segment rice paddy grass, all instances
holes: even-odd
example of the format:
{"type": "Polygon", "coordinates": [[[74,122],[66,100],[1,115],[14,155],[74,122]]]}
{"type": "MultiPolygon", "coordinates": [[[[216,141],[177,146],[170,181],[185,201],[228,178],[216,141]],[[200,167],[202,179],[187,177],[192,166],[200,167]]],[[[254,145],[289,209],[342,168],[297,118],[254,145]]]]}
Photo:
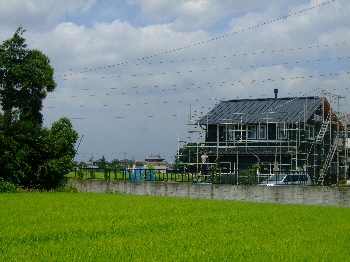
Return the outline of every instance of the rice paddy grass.
{"type": "Polygon", "coordinates": [[[17,194],[0,194],[0,261],[349,261],[348,252],[350,240],[350,228],[349,223],[350,209],[345,207],[294,205],[243,202],[165,197],[141,196],[116,194],[68,193],[21,193],[17,194]]]}

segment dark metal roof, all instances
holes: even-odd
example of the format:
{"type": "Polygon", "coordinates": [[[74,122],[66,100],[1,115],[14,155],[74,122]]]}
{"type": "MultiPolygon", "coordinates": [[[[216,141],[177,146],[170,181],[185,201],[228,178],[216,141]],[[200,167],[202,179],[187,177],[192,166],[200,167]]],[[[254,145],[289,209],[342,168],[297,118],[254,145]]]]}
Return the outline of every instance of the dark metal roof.
{"type": "Polygon", "coordinates": [[[283,122],[289,123],[296,122],[300,122],[306,120],[322,105],[324,98],[316,97],[295,97],[293,98],[278,98],[256,99],[231,100],[227,101],[222,101],[216,106],[206,115],[201,118],[198,122],[200,124],[214,124],[237,123],[254,123],[252,124],[268,122],[270,123],[283,122]]]}

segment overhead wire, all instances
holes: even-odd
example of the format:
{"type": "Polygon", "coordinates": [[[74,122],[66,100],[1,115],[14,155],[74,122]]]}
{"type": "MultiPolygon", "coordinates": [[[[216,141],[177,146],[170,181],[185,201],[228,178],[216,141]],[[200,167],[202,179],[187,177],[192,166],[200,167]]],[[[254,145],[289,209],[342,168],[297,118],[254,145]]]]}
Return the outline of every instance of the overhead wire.
{"type": "MultiPolygon", "coordinates": [[[[264,25],[301,13],[323,5],[331,2],[327,2],[319,5],[313,6],[315,7],[308,8],[299,12],[282,17],[278,19],[260,24],[241,31],[239,31],[224,35],[223,36],[196,43],[193,46],[199,45],[208,42],[220,39],[229,35],[233,35],[238,33],[256,28],[262,25],[264,25]]],[[[129,62],[115,64],[118,65],[129,65],[129,63],[143,60],[158,56],[154,55],[152,56],[148,56],[129,61],[129,62]]],[[[78,72],[81,73],[85,73],[102,69],[114,67],[116,65],[112,65],[108,66],[98,67],[93,70],[92,69],[88,70],[87,69],[83,72],[78,72]]],[[[261,83],[271,81],[271,82],[279,80],[283,81],[287,79],[285,78],[275,79],[269,78],[261,81],[261,83]]],[[[173,49],[168,52],[164,52],[157,55],[162,55],[181,50],[182,48],[177,49],[173,49]]],[[[230,84],[233,85],[237,84],[239,85],[243,85],[246,83],[242,80],[237,80],[237,82],[230,84]]],[[[191,72],[186,72],[176,71],[176,74],[189,73],[193,73],[191,69],[191,72]]],[[[250,84],[259,83],[257,80],[252,79],[250,84]]],[[[295,79],[304,78],[306,76],[294,76],[295,79]]],[[[72,73],[63,75],[65,77],[74,75],[72,73]]],[[[196,88],[203,88],[206,86],[200,86],[198,84],[196,88]]],[[[90,89],[84,87],[83,91],[89,91],[90,89]]],[[[125,106],[134,105],[131,103],[126,103],[125,106]]],[[[226,81],[221,83],[221,85],[227,85],[226,81]]],[[[164,101],[161,103],[166,104],[171,101],[164,101]]],[[[144,105],[149,105],[153,103],[151,103],[145,102],[144,105]]],[[[111,105],[105,104],[101,106],[106,107],[111,105]]],[[[100,77],[104,79],[110,77],[102,76],[100,77]]],[[[284,52],[287,50],[281,49],[280,52],[284,52]]],[[[136,74],[131,75],[134,77],[139,76],[136,74]]],[[[138,87],[134,85],[133,89],[137,89],[138,87]]],[[[276,50],[272,50],[271,53],[277,52],[276,50]]],[[[292,47],[289,51],[295,51],[292,47]]],[[[89,79],[89,77],[85,77],[81,79],[89,79]]],[[[80,105],[77,107],[85,107],[84,105],[80,105]]],[[[127,94],[127,92],[122,92],[123,95],[127,94]]],[[[251,53],[251,55],[255,55],[258,53],[251,53]]],[[[209,59],[216,59],[216,57],[212,57],[209,59]]],[[[88,96],[95,96],[93,93],[88,96]]],[[[45,108],[55,108],[51,106],[45,108]]],[[[315,76],[308,75],[310,78],[315,76]]],[[[338,75],[336,74],[327,74],[330,75],[338,75]]],[[[187,48],[191,46],[187,46],[183,48],[187,48]]],[[[246,56],[245,52],[242,56],[246,56]]],[[[185,62],[184,58],[181,62],[185,62]]],[[[162,89],[163,93],[166,89],[162,89]]],[[[152,92],[152,90],[148,90],[148,92],[152,92]]],[[[139,94],[138,90],[135,94],[139,94]]],[[[233,58],[237,55],[232,55],[233,58]]],[[[249,66],[254,68],[254,65],[249,66]]],[[[154,74],[149,74],[150,77],[154,74]]],[[[320,76],[327,76],[325,75],[317,75],[320,76]]],[[[109,96],[112,94],[105,94],[109,96]]],[[[272,64],[275,65],[281,65],[279,64],[272,64]]],[[[318,49],[321,46],[317,46],[318,49]]],[[[303,48],[299,48],[300,51],[303,48]]],[[[263,50],[262,54],[265,54],[263,50]]],[[[116,77],[122,77],[121,75],[116,77]]],[[[208,86],[211,83],[207,83],[208,86]]],[[[174,91],[178,89],[174,88],[174,91]]],[[[147,117],[153,117],[152,115],[147,117]]],[[[217,70],[216,68],[212,70],[217,70]]],[[[209,86],[212,87],[212,84],[209,86]]],[[[262,67],[264,66],[266,65],[262,65],[262,67]]],[[[311,48],[313,47],[308,47],[311,48]]],[[[207,58],[202,58],[205,59],[207,58]]],[[[297,63],[299,62],[294,62],[297,63]]],[[[347,73],[349,72],[344,72],[347,73]]],[[[57,76],[60,77],[62,76],[57,76]]],[[[175,86],[177,85],[172,85],[175,86]]],[[[56,97],[51,97],[54,98],[56,97]]]]}
{"type": "MultiPolygon", "coordinates": [[[[257,28],[285,19],[289,17],[292,17],[310,11],[314,9],[333,2],[335,1],[327,1],[322,3],[287,15],[277,18],[273,19],[269,21],[265,22],[236,31],[202,41],[197,41],[196,43],[189,45],[183,46],[178,48],[174,48],[170,50],[160,53],[142,57],[143,58],[138,58],[136,59],[118,63],[110,65],[100,66],[93,69],[83,68],[87,70],[84,71],[80,70],[79,69],[80,73],[85,72],[85,73],[103,69],[114,67],[116,66],[127,65],[127,64],[152,58],[159,56],[165,55],[185,49],[214,41],[230,36],[257,28]]],[[[61,78],[61,75],[57,76],[61,78]]],[[[70,69],[68,70],[72,70],[74,69],[70,69]]]]}
{"type": "MultiPolygon", "coordinates": [[[[224,55],[219,57],[215,56],[199,58],[183,59],[176,61],[177,60],[173,60],[169,61],[172,63],[181,62],[192,62],[201,59],[205,60],[208,59],[227,59],[231,57],[237,58],[239,56],[249,56],[263,54],[263,55],[267,55],[270,53],[284,52],[291,51],[297,51],[308,50],[318,48],[322,48],[335,46],[346,45],[345,41],[342,43],[337,43],[321,45],[304,47],[300,47],[284,49],[274,50],[256,52],[228,55],[224,55]]],[[[96,68],[95,70],[91,70],[82,72],[68,73],[61,75],[58,76],[58,78],[63,77],[61,76],[66,77],[73,76],[79,74],[90,73],[88,72],[96,71],[96,68]]],[[[164,64],[164,60],[157,63],[157,64],[164,64]]],[[[99,67],[100,69],[104,68],[104,69],[109,67],[107,66],[102,66],[104,67],[99,67]]],[[[128,66],[133,65],[140,66],[140,64],[131,64],[128,66]]],[[[148,65],[156,64],[156,63],[148,63],[148,65]]],[[[88,79],[87,77],[83,77],[80,79],[88,79]]],[[[120,75],[116,75],[116,77],[123,77],[120,75]]],[[[62,79],[64,80],[68,80],[70,79],[64,78],[62,79]]],[[[136,76],[138,75],[132,74],[132,76],[136,76]]],[[[163,74],[167,74],[164,71],[163,74]]]]}
{"type": "MultiPolygon", "coordinates": [[[[317,76],[318,77],[323,77],[327,76],[327,75],[323,74],[320,75],[296,76],[289,78],[284,78],[274,79],[270,78],[265,80],[261,80],[262,83],[266,81],[276,81],[278,80],[283,81],[297,79],[313,78],[317,76]]],[[[156,103],[157,105],[162,104],[167,104],[182,103],[185,101],[183,100],[178,100],[176,101],[159,101],[156,103]]],[[[338,73],[330,73],[328,76],[341,75],[341,74],[346,75],[350,75],[350,71],[344,71],[346,72],[338,73]]],[[[185,116],[182,114],[166,114],[168,115],[162,114],[164,115],[159,115],[159,117],[168,116],[166,117],[170,117],[185,116]]],[[[136,104],[130,103],[126,103],[122,105],[125,106],[130,106],[141,105],[138,103],[134,103],[136,104]]],[[[154,103],[146,102],[143,103],[144,106],[150,106],[155,105],[154,103]]],[[[193,100],[188,100],[188,102],[199,102],[198,98],[197,101],[193,100]]],[[[227,100],[230,98],[223,98],[219,99],[215,98],[218,100],[227,100]]],[[[106,107],[109,106],[114,106],[105,104],[100,106],[106,107]]],[[[149,115],[145,117],[152,118],[156,116],[150,115],[149,115]]],[[[304,96],[306,95],[302,95],[294,98],[292,99],[296,99],[304,96]]],[[[76,106],[81,108],[86,107],[83,105],[76,106]]],[[[240,85],[244,85],[245,83],[240,81],[240,85]]],[[[125,117],[119,116],[121,117],[115,117],[120,119],[125,117]]],[[[312,91],[313,92],[314,92],[319,89],[317,88],[312,91]]],[[[87,119],[85,118],[73,118],[76,119],[87,119]]],[[[48,108],[56,108],[54,107],[45,107],[48,108]]],[[[289,100],[288,102],[285,103],[289,103],[289,100]]],[[[307,94],[309,93],[304,93],[307,94]]]]}
{"type": "MultiPolygon", "coordinates": [[[[284,65],[299,64],[303,62],[306,63],[318,62],[336,60],[349,59],[350,57],[349,56],[345,57],[340,57],[323,59],[311,60],[301,61],[289,62],[268,64],[255,65],[251,65],[243,67],[237,67],[237,69],[242,69],[246,68],[249,69],[257,67],[265,67],[279,65],[284,65]]],[[[275,50],[267,51],[261,51],[260,54],[274,53],[279,51],[281,52],[294,51],[306,49],[311,49],[316,48],[333,46],[346,45],[344,41],[343,43],[335,43],[331,45],[327,44],[322,46],[318,45],[314,47],[310,46],[306,48],[295,48],[275,50]]],[[[138,74],[133,73],[129,74],[120,75],[100,76],[98,77],[105,79],[118,77],[116,78],[130,77],[130,76],[134,77],[141,76],[138,74]]],[[[197,70],[189,70],[185,72],[180,71],[172,72],[169,74],[191,73],[195,73],[197,70]]],[[[162,72],[157,74],[151,73],[147,73],[142,76],[166,75],[170,73],[163,72],[162,72]]],[[[254,55],[258,55],[259,53],[254,52],[246,55],[246,53],[240,54],[241,56],[254,55]]],[[[218,59],[218,57],[205,57],[201,59],[218,59]]],[[[64,75],[66,77],[77,75],[72,73],[64,75]]],[[[90,77],[83,77],[80,79],[88,80],[90,77]]],[[[179,63],[189,61],[187,60],[181,60],[179,63]]],[[[231,57],[236,57],[240,55],[235,54],[231,57]]],[[[229,58],[226,55],[220,58],[229,58]]],[[[206,71],[210,71],[210,69],[201,69],[206,71]]],[[[197,59],[191,58],[192,62],[197,59]]],[[[229,66],[224,69],[231,69],[229,66]]],[[[64,80],[69,80],[69,78],[65,78],[64,80]]],[[[219,70],[215,68],[211,70],[219,70]]],[[[90,76],[91,78],[95,76],[90,76]]]]}
{"type": "MultiPolygon", "coordinates": [[[[326,74],[308,75],[304,76],[300,75],[296,75],[288,77],[273,78],[269,78],[258,80],[252,79],[245,81],[242,79],[231,83],[223,82],[215,84],[217,86],[221,86],[228,85],[232,86],[239,85],[245,85],[246,83],[253,84],[264,83],[268,82],[292,80],[319,77],[335,76],[342,75],[349,75],[349,71],[342,71],[344,72],[330,73],[326,74]]],[[[169,90],[175,91],[179,90],[180,91],[184,88],[176,88],[179,84],[170,84],[163,87],[162,91],[169,90]]],[[[192,82],[191,87],[186,87],[186,90],[197,88],[206,88],[206,86],[201,86],[192,82]]],[[[127,94],[132,95],[139,92],[130,93],[123,91],[125,92],[114,94],[115,95],[123,95],[127,94]]],[[[133,86],[128,88],[134,90],[139,88],[137,86],[133,86]]],[[[207,87],[213,87],[213,83],[207,83],[207,87]]],[[[91,91],[90,89],[84,88],[80,90],[91,91]]],[[[90,94],[87,96],[95,96],[95,94],[90,94]]],[[[321,62],[321,60],[315,60],[315,62],[321,62]]],[[[146,92],[152,92],[152,90],[146,90],[146,92]]],[[[169,101],[163,101],[163,103],[167,103],[169,101]]],[[[280,65],[278,64],[273,64],[273,66],[280,65]]],[[[113,94],[104,94],[108,96],[113,94]]],[[[143,104],[151,104],[146,102],[143,104]]],[[[330,61],[330,58],[325,60],[330,61]]],[[[337,60],[342,59],[338,57],[337,60]]],[[[346,57],[348,60],[350,57],[346,57]]],[[[55,97],[49,97],[54,99],[55,97]]],[[[125,105],[131,105],[129,103],[125,105]]],[[[104,104],[103,106],[109,106],[104,104]]],[[[299,63],[298,61],[294,63],[299,63]]],[[[154,87],[159,87],[158,85],[154,87]]],[[[177,102],[182,102],[181,100],[177,102]]]]}

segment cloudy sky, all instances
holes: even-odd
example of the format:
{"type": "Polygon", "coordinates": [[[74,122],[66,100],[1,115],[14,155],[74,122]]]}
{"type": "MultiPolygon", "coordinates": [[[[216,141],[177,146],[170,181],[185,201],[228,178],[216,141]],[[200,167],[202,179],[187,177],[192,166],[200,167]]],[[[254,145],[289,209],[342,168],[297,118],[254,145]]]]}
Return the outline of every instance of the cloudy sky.
{"type": "Polygon", "coordinates": [[[56,90],[48,95],[44,103],[44,125],[50,127],[53,122],[64,116],[70,118],[80,137],[84,136],[78,149],[76,160],[100,159],[103,154],[107,160],[128,158],[143,159],[150,155],[159,155],[172,162],[177,150],[178,140],[197,139],[188,133],[189,129],[188,123],[194,123],[200,116],[205,114],[221,100],[248,98],[268,98],[274,96],[273,90],[278,87],[279,97],[322,96],[332,97],[335,109],[344,112],[350,112],[345,102],[349,101],[350,79],[350,1],[346,0],[261,0],[257,1],[227,0],[65,0],[59,1],[37,0],[0,0],[0,42],[11,37],[20,24],[26,31],[25,36],[29,49],[38,49],[51,58],[51,64],[55,69],[56,90]],[[329,94],[340,95],[339,100],[329,94]]]}

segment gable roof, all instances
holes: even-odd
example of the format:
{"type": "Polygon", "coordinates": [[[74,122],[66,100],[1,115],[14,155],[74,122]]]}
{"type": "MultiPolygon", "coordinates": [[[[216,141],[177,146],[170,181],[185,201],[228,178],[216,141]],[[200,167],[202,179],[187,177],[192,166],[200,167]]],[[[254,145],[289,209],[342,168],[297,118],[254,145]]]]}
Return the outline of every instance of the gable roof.
{"type": "Polygon", "coordinates": [[[306,121],[322,104],[325,99],[318,97],[293,97],[291,98],[278,98],[256,99],[248,99],[236,100],[222,101],[217,105],[206,115],[201,118],[197,123],[201,125],[212,124],[239,123],[250,123],[254,124],[267,122],[272,123],[285,122],[289,123],[306,121]]]}

